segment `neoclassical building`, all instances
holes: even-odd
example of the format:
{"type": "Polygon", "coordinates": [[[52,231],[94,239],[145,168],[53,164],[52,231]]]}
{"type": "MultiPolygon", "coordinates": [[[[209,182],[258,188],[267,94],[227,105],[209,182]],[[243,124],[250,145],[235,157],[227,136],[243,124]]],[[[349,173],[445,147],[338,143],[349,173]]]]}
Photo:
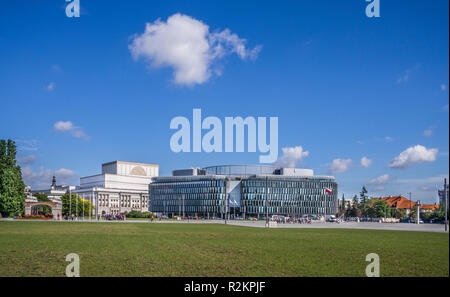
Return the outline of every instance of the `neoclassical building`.
{"type": "Polygon", "coordinates": [[[148,211],[148,188],[152,178],[159,176],[159,165],[120,161],[114,161],[108,163],[102,164],[102,173],[97,175],[89,176],[80,178],[80,185],[72,192],[78,194],[79,196],[92,202],[95,208],[95,215],[118,214],[128,212],[132,210],[143,211],[148,211]]]}

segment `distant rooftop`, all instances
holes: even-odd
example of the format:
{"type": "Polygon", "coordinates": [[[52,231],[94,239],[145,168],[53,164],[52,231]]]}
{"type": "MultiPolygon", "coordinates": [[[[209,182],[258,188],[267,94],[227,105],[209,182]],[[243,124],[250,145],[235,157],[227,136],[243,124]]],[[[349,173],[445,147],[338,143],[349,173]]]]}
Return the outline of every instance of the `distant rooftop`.
{"type": "MultiPolygon", "coordinates": [[[[287,168],[279,166],[269,165],[261,165],[226,165],[210,166],[202,168],[196,167],[187,169],[173,170],[171,174],[175,177],[188,176],[202,176],[206,175],[211,176],[226,176],[237,177],[260,176],[287,177],[296,177],[317,178],[320,176],[314,176],[314,172],[312,169],[292,168],[287,168]]],[[[335,179],[332,176],[323,176],[323,178],[328,178],[335,179]]]]}

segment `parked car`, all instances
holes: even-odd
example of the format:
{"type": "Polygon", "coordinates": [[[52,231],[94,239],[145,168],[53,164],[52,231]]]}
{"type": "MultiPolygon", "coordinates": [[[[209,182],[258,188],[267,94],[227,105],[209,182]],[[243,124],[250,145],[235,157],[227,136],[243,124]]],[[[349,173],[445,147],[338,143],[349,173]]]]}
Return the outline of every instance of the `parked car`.
{"type": "Polygon", "coordinates": [[[332,215],[327,218],[327,222],[337,222],[337,218],[333,215],[332,215]]]}

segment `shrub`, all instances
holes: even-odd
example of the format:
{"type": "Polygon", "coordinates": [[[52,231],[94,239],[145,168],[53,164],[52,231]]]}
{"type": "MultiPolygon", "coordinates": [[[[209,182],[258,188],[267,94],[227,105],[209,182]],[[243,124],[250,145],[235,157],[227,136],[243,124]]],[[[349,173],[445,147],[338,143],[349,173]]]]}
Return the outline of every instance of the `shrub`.
{"type": "Polygon", "coordinates": [[[148,211],[144,212],[133,210],[127,213],[123,213],[125,214],[127,218],[150,218],[152,217],[152,213],[148,211]]]}

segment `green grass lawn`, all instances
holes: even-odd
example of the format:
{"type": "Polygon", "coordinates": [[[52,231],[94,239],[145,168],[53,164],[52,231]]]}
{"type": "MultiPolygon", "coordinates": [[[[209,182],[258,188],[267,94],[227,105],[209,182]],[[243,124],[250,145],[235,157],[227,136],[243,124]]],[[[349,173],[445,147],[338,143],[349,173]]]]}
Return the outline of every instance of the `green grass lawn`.
{"type": "Polygon", "coordinates": [[[87,223],[59,222],[0,222],[0,276],[64,276],[66,264],[65,257],[68,253],[77,253],[80,257],[80,276],[365,276],[365,256],[370,253],[377,253],[380,257],[381,276],[449,276],[449,235],[440,233],[343,229],[269,229],[210,224],[87,223]]]}

